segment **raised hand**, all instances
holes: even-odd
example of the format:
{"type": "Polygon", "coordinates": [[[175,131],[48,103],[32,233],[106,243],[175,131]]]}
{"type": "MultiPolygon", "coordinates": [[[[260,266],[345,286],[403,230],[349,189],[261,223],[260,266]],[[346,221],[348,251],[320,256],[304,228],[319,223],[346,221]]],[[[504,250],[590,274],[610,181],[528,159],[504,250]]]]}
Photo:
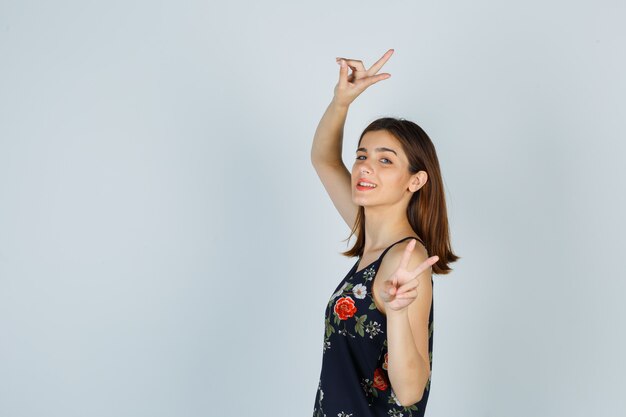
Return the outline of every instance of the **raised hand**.
{"type": "Polygon", "coordinates": [[[363,62],[361,60],[347,59],[340,57],[337,58],[337,62],[340,66],[340,73],[339,80],[334,90],[334,100],[338,103],[346,106],[351,104],[366,88],[379,81],[389,78],[392,74],[386,73],[377,74],[382,67],[391,56],[395,50],[389,49],[381,58],[368,69],[365,69],[363,62]],[[348,68],[352,69],[352,73],[348,75],[348,68]]]}
{"type": "Polygon", "coordinates": [[[406,247],[403,256],[397,269],[384,283],[381,298],[385,305],[385,311],[391,310],[398,311],[408,307],[417,297],[418,291],[419,281],[417,277],[424,271],[429,268],[439,260],[438,256],[429,257],[414,270],[406,270],[412,252],[415,246],[416,239],[412,239],[406,247]]]}

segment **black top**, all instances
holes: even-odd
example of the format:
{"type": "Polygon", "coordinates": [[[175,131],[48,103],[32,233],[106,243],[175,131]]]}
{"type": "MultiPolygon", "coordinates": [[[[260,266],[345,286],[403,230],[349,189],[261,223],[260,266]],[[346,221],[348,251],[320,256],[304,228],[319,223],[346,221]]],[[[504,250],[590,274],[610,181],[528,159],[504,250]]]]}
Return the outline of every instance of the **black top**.
{"type": "MultiPolygon", "coordinates": [[[[360,271],[356,271],[360,258],[337,287],[330,299],[325,311],[325,325],[322,366],[314,406],[313,417],[381,417],[400,416],[423,417],[429,395],[430,377],[420,401],[407,407],[402,406],[395,396],[388,377],[387,368],[387,359],[386,316],[376,307],[372,294],[372,284],[383,257],[391,247],[414,236],[404,238],[385,249],[378,259],[360,271]]],[[[433,308],[432,299],[429,320],[429,359],[432,370],[433,308]]]]}

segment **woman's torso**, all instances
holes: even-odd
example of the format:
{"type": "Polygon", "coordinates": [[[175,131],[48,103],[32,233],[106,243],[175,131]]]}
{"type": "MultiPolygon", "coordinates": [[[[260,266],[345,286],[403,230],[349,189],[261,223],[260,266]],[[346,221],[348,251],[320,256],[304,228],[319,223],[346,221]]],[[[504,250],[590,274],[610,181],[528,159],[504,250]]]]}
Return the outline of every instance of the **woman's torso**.
{"type": "MultiPolygon", "coordinates": [[[[429,380],[421,400],[408,407],[401,406],[391,387],[387,373],[387,359],[386,317],[384,313],[384,307],[377,296],[383,283],[382,279],[375,279],[384,255],[396,244],[415,237],[409,236],[387,247],[378,258],[371,262],[361,262],[363,258],[359,259],[336,288],[327,305],[325,312],[325,320],[322,367],[314,408],[314,417],[331,416],[350,416],[354,417],[406,415],[410,412],[413,417],[423,416],[427,402],[430,384],[429,380]]],[[[432,364],[433,305],[431,300],[429,323],[429,359],[432,364]]]]}

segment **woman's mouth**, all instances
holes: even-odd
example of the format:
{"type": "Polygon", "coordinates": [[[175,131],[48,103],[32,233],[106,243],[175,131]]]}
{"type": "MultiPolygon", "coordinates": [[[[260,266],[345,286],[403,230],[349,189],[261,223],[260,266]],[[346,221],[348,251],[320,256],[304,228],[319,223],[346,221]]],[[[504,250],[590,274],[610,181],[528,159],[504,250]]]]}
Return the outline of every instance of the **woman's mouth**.
{"type": "Polygon", "coordinates": [[[363,181],[359,181],[356,186],[356,189],[360,191],[372,190],[377,187],[376,186],[375,184],[363,181]]]}

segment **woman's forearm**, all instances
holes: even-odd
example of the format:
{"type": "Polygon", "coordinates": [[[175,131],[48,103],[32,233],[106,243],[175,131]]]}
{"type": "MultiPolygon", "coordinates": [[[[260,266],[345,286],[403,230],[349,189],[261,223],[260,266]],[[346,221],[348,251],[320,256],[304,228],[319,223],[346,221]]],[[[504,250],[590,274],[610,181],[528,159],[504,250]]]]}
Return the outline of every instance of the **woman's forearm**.
{"type": "Polygon", "coordinates": [[[404,310],[398,313],[388,311],[387,320],[388,362],[388,376],[397,398],[405,406],[411,405],[420,400],[429,377],[429,368],[415,345],[407,311],[404,310]]]}
{"type": "Polygon", "coordinates": [[[315,133],[311,150],[311,160],[314,165],[318,163],[343,163],[342,156],[343,131],[348,111],[349,106],[345,105],[339,104],[333,99],[327,108],[319,123],[315,133]]]}

